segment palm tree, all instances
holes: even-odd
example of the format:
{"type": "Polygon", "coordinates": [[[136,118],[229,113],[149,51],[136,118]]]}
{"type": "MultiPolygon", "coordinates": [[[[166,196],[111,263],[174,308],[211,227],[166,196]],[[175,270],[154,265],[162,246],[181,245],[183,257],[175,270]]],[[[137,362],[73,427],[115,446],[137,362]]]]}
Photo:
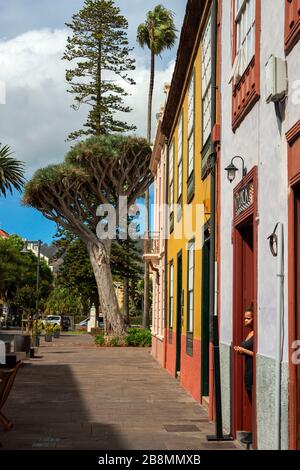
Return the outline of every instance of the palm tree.
{"type": "MultiPolygon", "coordinates": [[[[151,54],[150,77],[150,81],[148,103],[147,134],[147,139],[150,144],[151,140],[152,103],[154,85],[155,65],[155,57],[159,55],[166,49],[170,49],[174,46],[176,39],[176,30],[174,22],[174,13],[161,5],[157,5],[152,11],[148,11],[146,21],[138,26],[137,35],[137,42],[143,49],[146,45],[149,49],[151,54]]],[[[149,327],[149,266],[147,262],[145,263],[144,286],[144,297],[143,324],[144,328],[149,327]]],[[[149,221],[147,220],[145,231],[144,253],[148,252],[148,241],[149,221]]],[[[149,189],[145,194],[145,203],[146,213],[149,214],[149,189]]]]}
{"type": "Polygon", "coordinates": [[[15,189],[20,192],[21,192],[23,185],[25,181],[24,176],[24,164],[21,162],[11,157],[12,153],[8,145],[4,146],[0,143],[0,192],[5,198],[8,191],[12,193],[13,189],[15,189]]]}
{"type": "Polygon", "coordinates": [[[150,76],[150,84],[149,88],[148,109],[147,134],[149,144],[151,140],[152,99],[154,86],[155,64],[155,57],[161,54],[166,49],[171,49],[174,45],[177,37],[176,30],[173,18],[174,18],[174,13],[161,5],[157,5],[154,10],[147,13],[146,21],[138,26],[137,35],[137,42],[143,49],[146,45],[150,50],[151,55],[150,76]]]}

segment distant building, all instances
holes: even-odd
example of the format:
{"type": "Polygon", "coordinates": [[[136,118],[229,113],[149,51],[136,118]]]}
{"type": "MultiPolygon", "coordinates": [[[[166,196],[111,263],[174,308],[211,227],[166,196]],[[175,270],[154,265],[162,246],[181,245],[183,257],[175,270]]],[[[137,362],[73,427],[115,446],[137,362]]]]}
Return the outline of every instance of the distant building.
{"type": "MultiPolygon", "coordinates": [[[[165,368],[166,347],[165,340],[166,342],[165,328],[166,318],[165,311],[166,307],[165,298],[165,282],[166,260],[165,255],[166,243],[165,239],[166,229],[165,213],[161,210],[154,210],[154,233],[152,233],[149,241],[148,252],[144,256],[144,260],[149,263],[152,274],[153,297],[152,302],[152,356],[165,368]]],[[[165,137],[161,131],[161,126],[164,110],[164,106],[162,106],[160,112],[157,116],[157,125],[153,151],[150,166],[154,179],[154,199],[155,207],[159,208],[166,204],[166,158],[167,150],[165,142],[165,137]]],[[[169,86],[165,84],[165,90],[166,96],[169,91],[169,86]]]]}
{"type": "MultiPolygon", "coordinates": [[[[56,247],[52,245],[49,246],[46,244],[41,245],[40,258],[44,260],[54,274],[58,271],[59,267],[62,263],[63,262],[61,258],[57,259],[56,261],[55,256],[57,252],[58,251],[56,247]]],[[[32,251],[37,257],[38,255],[38,247],[36,243],[31,243],[31,242],[24,239],[22,240],[27,241],[27,246],[28,250],[32,251]]]]}
{"type": "Polygon", "coordinates": [[[2,229],[0,229],[0,238],[7,238],[5,239],[9,238],[9,234],[5,231],[2,229]]]}

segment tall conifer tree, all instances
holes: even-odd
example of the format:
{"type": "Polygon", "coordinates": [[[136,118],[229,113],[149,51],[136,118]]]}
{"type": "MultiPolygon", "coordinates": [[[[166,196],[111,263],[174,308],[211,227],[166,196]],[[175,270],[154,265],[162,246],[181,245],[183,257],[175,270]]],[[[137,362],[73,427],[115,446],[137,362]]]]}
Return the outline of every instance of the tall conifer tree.
{"type": "Polygon", "coordinates": [[[129,56],[132,50],[128,45],[127,33],[128,23],[125,17],[120,14],[120,9],[114,5],[114,0],[85,0],[83,8],[77,13],[72,16],[72,23],[65,23],[72,31],[72,36],[68,37],[67,44],[63,59],[70,62],[74,61],[74,67],[66,71],[66,79],[71,85],[69,92],[75,95],[73,109],[78,110],[83,103],[91,107],[83,128],[70,134],[69,141],[85,135],[97,135],[134,130],[135,127],[119,119],[119,113],[129,113],[132,109],[124,104],[124,99],[129,94],[122,85],[122,80],[131,85],[135,83],[128,73],[135,69],[135,60],[129,56]]]}

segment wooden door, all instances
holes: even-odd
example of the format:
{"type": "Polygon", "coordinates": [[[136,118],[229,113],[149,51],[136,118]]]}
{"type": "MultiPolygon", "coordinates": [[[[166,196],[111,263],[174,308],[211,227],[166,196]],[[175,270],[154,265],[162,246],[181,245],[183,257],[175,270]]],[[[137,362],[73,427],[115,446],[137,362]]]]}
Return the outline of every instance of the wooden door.
{"type": "MultiPolygon", "coordinates": [[[[254,300],[255,264],[253,237],[253,225],[252,219],[234,230],[234,271],[233,294],[233,346],[241,344],[249,332],[244,329],[244,311],[251,305],[254,300]]],[[[245,387],[244,383],[245,361],[243,356],[233,352],[233,367],[232,371],[233,393],[233,431],[246,431],[250,432],[252,429],[252,408],[245,387]]]]}

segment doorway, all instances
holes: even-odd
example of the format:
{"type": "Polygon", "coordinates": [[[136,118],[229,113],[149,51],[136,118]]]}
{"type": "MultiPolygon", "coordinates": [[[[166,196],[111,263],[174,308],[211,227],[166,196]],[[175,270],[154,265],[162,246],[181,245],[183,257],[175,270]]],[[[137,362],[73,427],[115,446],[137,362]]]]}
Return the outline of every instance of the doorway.
{"type": "Polygon", "coordinates": [[[182,324],[182,313],[184,301],[184,294],[182,288],[183,283],[182,282],[182,254],[181,250],[177,257],[177,301],[176,324],[176,375],[180,375],[181,363],[181,346],[182,324]]]}
{"type": "MultiPolygon", "coordinates": [[[[255,261],[253,216],[235,229],[234,240],[234,288],[233,335],[233,346],[240,345],[249,333],[244,326],[244,319],[243,315],[246,309],[253,306],[255,298],[255,261]]],[[[244,382],[245,366],[245,358],[233,351],[233,429],[235,433],[238,431],[245,431],[249,432],[254,431],[252,428],[253,422],[252,418],[253,406],[246,391],[244,382]]],[[[254,339],[256,335],[255,326],[256,322],[254,322],[254,339]]],[[[255,377],[255,368],[253,372],[253,377],[255,377]]]]}
{"type": "Polygon", "coordinates": [[[206,227],[204,231],[204,241],[202,253],[202,312],[201,319],[202,317],[201,328],[201,397],[209,397],[209,325],[209,289],[210,267],[210,239],[208,227],[206,227]]]}

